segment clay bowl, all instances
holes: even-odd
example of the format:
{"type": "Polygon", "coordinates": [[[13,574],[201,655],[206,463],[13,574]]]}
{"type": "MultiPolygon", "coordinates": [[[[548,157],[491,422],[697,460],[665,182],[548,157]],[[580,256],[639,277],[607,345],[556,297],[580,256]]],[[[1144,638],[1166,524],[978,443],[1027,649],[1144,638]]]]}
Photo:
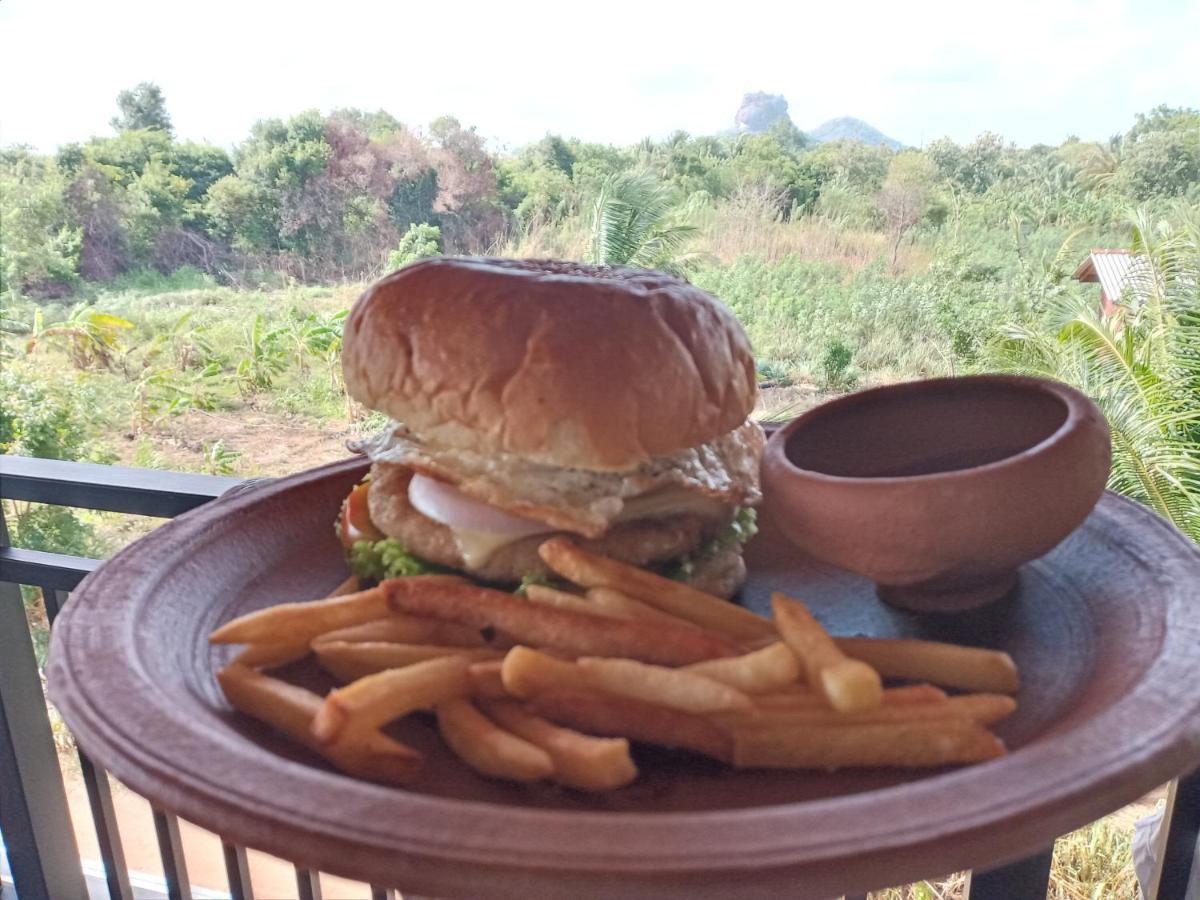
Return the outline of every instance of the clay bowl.
{"type": "Polygon", "coordinates": [[[1097,407],[1078,391],[1056,382],[1015,376],[978,376],[920,381],[864,391],[829,402],[806,413],[771,436],[763,460],[765,512],[796,546],[812,557],[871,578],[883,599],[902,608],[927,612],[952,612],[982,606],[1014,591],[1019,566],[1048,552],[1083,522],[1102,495],[1112,461],[1108,427],[1097,407]]]}

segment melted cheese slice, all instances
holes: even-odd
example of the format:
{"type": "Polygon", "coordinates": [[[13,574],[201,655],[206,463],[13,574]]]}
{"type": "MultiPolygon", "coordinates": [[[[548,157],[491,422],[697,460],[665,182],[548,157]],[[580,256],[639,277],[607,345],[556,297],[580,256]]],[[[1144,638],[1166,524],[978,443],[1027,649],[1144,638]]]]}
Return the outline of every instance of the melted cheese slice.
{"type": "MultiPolygon", "coordinates": [[[[725,514],[729,507],[717,499],[684,489],[665,489],[625,499],[621,512],[613,519],[615,523],[674,515],[691,514],[714,518],[725,514]]],[[[530,534],[501,534],[462,528],[451,528],[452,533],[467,567],[476,568],[487,563],[498,551],[512,543],[534,536],[530,534]]],[[[544,534],[561,531],[548,524],[544,534]]]]}
{"type": "MultiPolygon", "coordinates": [[[[477,568],[487,563],[495,553],[508,545],[532,536],[528,534],[524,535],[498,534],[466,529],[451,529],[453,535],[466,566],[470,568],[477,568]]],[[[548,527],[546,534],[555,530],[548,527]]]]}

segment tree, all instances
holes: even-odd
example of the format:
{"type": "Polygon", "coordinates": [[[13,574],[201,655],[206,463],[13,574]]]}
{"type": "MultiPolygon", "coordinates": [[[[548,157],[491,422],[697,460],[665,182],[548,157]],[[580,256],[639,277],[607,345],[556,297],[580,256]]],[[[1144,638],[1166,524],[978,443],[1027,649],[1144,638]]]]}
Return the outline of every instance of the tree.
{"type": "Polygon", "coordinates": [[[402,129],[383,138],[380,144],[394,182],[387,204],[389,219],[398,232],[403,232],[413,225],[424,222],[436,224],[441,219],[434,211],[434,204],[439,192],[438,180],[429,149],[420,137],[407,129],[402,129]]]}
{"type": "Polygon", "coordinates": [[[806,136],[794,123],[789,116],[783,116],[772,123],[767,129],[767,133],[775,138],[785,150],[793,154],[797,154],[807,146],[808,140],[806,136]]]}
{"type": "Polygon", "coordinates": [[[194,142],[178,143],[172,147],[172,155],[177,174],[191,183],[186,196],[189,202],[198,204],[202,202],[205,195],[215,182],[233,172],[233,163],[224,149],[212,145],[194,142]]]}
{"type": "Polygon", "coordinates": [[[324,173],[333,150],[325,139],[325,119],[314,109],[284,120],[274,119],[261,120],[253,125],[250,138],[235,150],[235,175],[220,178],[209,190],[206,212],[218,228],[243,249],[293,253],[304,259],[317,253],[330,230],[340,224],[341,214],[330,209],[329,195],[316,180],[324,173]]]}
{"type": "Polygon", "coordinates": [[[475,129],[463,127],[458,120],[447,116],[432,122],[429,129],[433,147],[430,156],[436,173],[438,191],[432,210],[440,216],[443,239],[447,247],[462,251],[473,252],[485,249],[504,225],[504,218],[498,202],[495,163],[475,129]]]}
{"type": "Polygon", "coordinates": [[[214,233],[232,242],[237,249],[244,251],[271,251],[279,249],[279,232],[276,204],[267,189],[235,175],[228,175],[215,182],[207,192],[203,211],[214,233]]]}
{"type": "Polygon", "coordinates": [[[861,192],[872,194],[880,189],[888,171],[889,164],[894,154],[888,147],[868,145],[855,140],[839,140],[820,144],[800,156],[800,163],[820,184],[837,179],[861,192]]]}
{"type": "Polygon", "coordinates": [[[686,221],[691,210],[677,207],[672,191],[646,172],[612,176],[602,187],[593,202],[589,261],[598,264],[636,266],[680,274],[696,259],[684,249],[697,232],[697,228],[686,221]]]}
{"type": "Polygon", "coordinates": [[[129,241],[119,188],[100,166],[89,163],[66,188],[64,198],[72,221],[80,229],[79,274],[87,280],[100,281],[108,280],[128,270],[130,265],[129,241]]]}
{"type": "Polygon", "coordinates": [[[1200,111],[1189,109],[1160,106],[1146,114],[1139,114],[1136,123],[1121,141],[1121,155],[1116,174],[1120,188],[1138,202],[1160,197],[1184,196],[1200,182],[1200,111]]]}
{"type": "Polygon", "coordinates": [[[124,90],[118,94],[117,103],[120,114],[109,121],[113,128],[119,132],[128,130],[147,129],[155,129],[170,135],[173,131],[170,118],[166,110],[165,98],[160,88],[152,82],[142,82],[132,89],[124,90]]]}
{"type": "Polygon", "coordinates": [[[169,135],[159,129],[126,129],[114,137],[94,138],[83,147],[85,160],[104,169],[111,179],[121,185],[128,185],[138,178],[152,160],[164,161],[173,159],[173,146],[169,135]]]}
{"type": "Polygon", "coordinates": [[[943,177],[969,192],[983,193],[994,183],[1013,174],[1012,146],[1006,144],[1001,136],[992,132],[984,132],[968,145],[960,147],[945,137],[932,143],[927,151],[943,177]]]}
{"type": "Polygon", "coordinates": [[[429,128],[434,145],[433,161],[438,177],[439,192],[435,204],[435,212],[452,212],[495,195],[496,182],[493,160],[486,150],[483,141],[474,128],[464,128],[456,118],[445,116],[434,121],[429,128]]]}
{"type": "Polygon", "coordinates": [[[741,135],[734,145],[729,167],[735,183],[740,190],[748,186],[759,186],[775,195],[778,216],[788,217],[794,207],[807,208],[815,201],[819,185],[812,177],[811,172],[771,134],[741,135]]]}
{"type": "Polygon", "coordinates": [[[0,291],[10,291],[37,296],[60,296],[66,294],[78,279],[81,232],[70,223],[64,196],[66,181],[59,169],[47,159],[17,149],[0,153],[0,291]]]}
{"type": "Polygon", "coordinates": [[[893,157],[885,180],[878,197],[878,203],[892,241],[892,267],[896,267],[900,243],[906,233],[918,222],[925,211],[937,174],[937,167],[928,157],[917,151],[905,151],[893,157]]]}
{"type": "Polygon", "coordinates": [[[334,110],[329,117],[331,121],[341,121],[350,124],[373,140],[381,140],[391,135],[405,130],[405,126],[390,113],[382,109],[371,112],[364,111],[356,108],[343,108],[334,110]]]}

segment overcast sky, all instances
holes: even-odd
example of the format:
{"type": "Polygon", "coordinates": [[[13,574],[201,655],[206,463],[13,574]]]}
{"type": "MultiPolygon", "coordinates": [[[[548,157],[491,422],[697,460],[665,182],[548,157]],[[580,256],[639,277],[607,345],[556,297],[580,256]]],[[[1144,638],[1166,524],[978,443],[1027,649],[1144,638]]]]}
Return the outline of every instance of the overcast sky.
{"type": "Polygon", "coordinates": [[[1200,2],[1190,0],[1012,0],[998,5],[950,0],[819,2],[740,0],[710,6],[702,2],[526,0],[412,0],[408,2],[207,0],[185,4],[155,0],[0,0],[0,144],[27,143],[43,150],[108,132],[117,91],[147,79],[161,85],[178,135],[233,146],[259,118],[344,106],[387,109],[406,123],[420,125],[446,113],[475,126],[497,146],[518,146],[550,132],[621,144],[679,129],[708,134],[730,127],[743,92],[761,90],[786,95],[793,120],[804,130],[841,115],[858,116],[905,143],[917,145],[945,135],[964,142],[989,128],[1020,144],[1059,142],[1070,134],[1100,140],[1129,127],[1135,113],[1160,104],[1200,106],[1200,2]]]}

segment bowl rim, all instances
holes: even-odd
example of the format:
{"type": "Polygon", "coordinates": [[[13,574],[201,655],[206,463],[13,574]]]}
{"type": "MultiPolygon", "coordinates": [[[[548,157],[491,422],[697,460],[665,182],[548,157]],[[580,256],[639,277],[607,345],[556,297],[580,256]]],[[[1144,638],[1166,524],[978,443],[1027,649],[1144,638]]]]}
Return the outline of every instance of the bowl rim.
{"type": "Polygon", "coordinates": [[[789,475],[824,484],[861,487],[870,486],[884,487],[961,480],[1012,469],[1041,454],[1080,428],[1090,408],[1102,423],[1103,417],[1090,399],[1076,389],[1062,382],[1037,377],[1001,374],[938,377],[875,387],[837,397],[807,411],[771,433],[764,451],[764,462],[783,467],[789,475]],[[848,476],[831,474],[801,467],[788,458],[786,446],[795,433],[819,419],[883,396],[911,395],[944,388],[950,384],[972,388],[990,385],[1051,394],[1066,407],[1066,415],[1058,427],[1040,441],[1016,453],[982,465],[917,475],[897,476],[848,476]]]}

